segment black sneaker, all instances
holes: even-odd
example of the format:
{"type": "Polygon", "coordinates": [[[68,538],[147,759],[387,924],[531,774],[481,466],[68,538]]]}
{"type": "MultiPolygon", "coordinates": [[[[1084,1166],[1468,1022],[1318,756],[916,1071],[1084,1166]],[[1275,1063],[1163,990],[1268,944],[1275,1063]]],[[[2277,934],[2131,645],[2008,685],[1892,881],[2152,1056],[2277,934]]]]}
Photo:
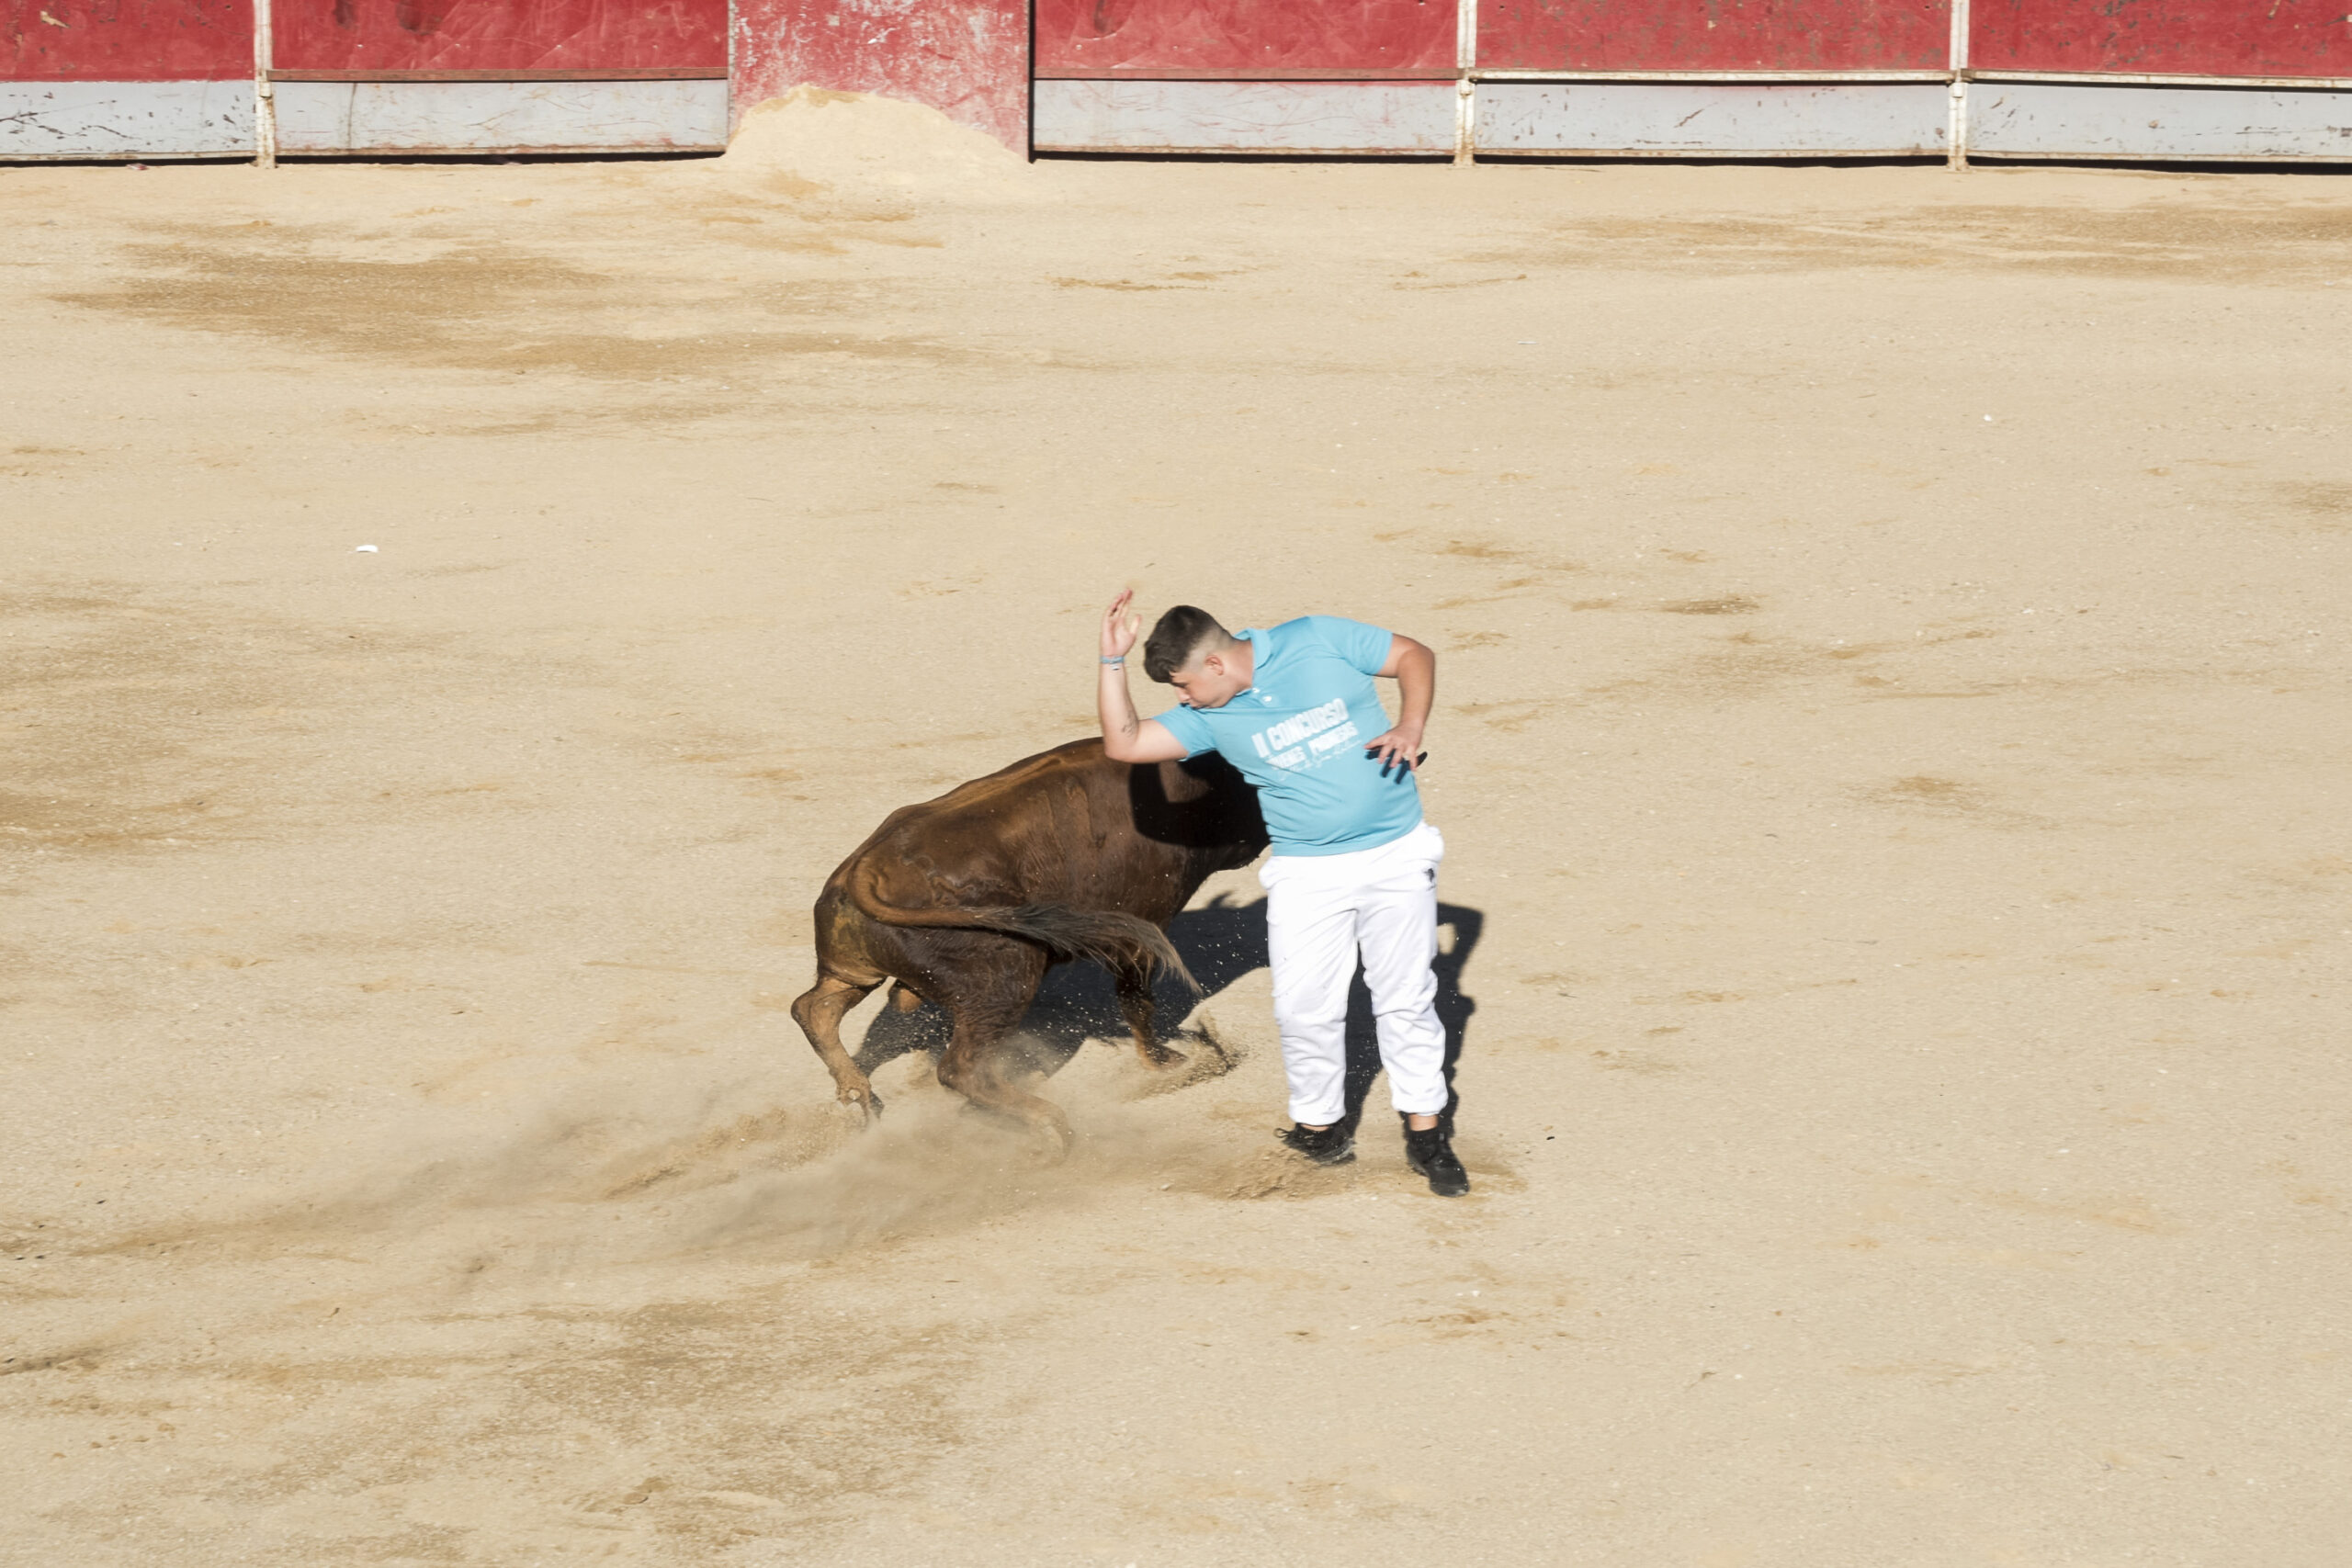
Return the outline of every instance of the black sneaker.
{"type": "Polygon", "coordinates": [[[1466,1171],[1450,1147],[1447,1133],[1442,1126],[1418,1132],[1408,1127],[1405,1133],[1406,1156],[1411,1168],[1427,1179],[1432,1193],[1442,1196],[1459,1196],[1469,1192],[1470,1183],[1466,1171]]]}
{"type": "Polygon", "coordinates": [[[1278,1142],[1320,1165],[1336,1166],[1354,1160],[1352,1132],[1345,1122],[1339,1122],[1318,1131],[1297,1125],[1276,1131],[1278,1142]]]}

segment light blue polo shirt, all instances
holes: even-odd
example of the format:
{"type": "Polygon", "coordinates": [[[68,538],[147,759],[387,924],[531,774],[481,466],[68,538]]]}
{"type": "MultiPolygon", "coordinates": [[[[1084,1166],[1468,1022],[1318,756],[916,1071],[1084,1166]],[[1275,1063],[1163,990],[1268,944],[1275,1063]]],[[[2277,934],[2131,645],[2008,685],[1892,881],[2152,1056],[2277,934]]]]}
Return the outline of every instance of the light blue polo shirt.
{"type": "Polygon", "coordinates": [[[1254,683],[1219,708],[1178,706],[1157,716],[1192,757],[1211,750],[1220,752],[1255,785],[1276,855],[1318,856],[1376,848],[1419,827],[1423,818],[1414,773],[1399,765],[1384,773],[1364,745],[1391,728],[1372,678],[1386,660],[1392,638],[1388,631],[1346,618],[1310,616],[1234,635],[1252,645],[1254,683]]]}

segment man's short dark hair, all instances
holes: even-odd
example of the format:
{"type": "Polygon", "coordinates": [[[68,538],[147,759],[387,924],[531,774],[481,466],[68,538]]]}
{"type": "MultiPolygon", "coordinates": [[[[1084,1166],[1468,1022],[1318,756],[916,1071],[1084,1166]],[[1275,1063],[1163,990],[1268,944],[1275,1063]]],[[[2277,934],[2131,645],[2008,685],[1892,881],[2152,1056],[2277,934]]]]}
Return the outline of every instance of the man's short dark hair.
{"type": "Polygon", "coordinates": [[[1223,645],[1231,637],[1214,616],[1193,605],[1175,605],[1160,616],[1146,641],[1144,669],[1150,680],[1166,684],[1208,644],[1223,645]]]}

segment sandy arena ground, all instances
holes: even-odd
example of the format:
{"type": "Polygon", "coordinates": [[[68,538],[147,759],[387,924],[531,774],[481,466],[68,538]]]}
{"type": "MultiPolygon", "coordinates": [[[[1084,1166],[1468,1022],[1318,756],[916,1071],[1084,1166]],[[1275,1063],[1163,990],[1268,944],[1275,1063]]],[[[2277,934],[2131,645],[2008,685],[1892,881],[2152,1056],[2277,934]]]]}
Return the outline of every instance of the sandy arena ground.
{"type": "MultiPolygon", "coordinates": [[[[910,111],[835,103],[774,114],[722,164],[0,171],[6,919],[0,1560],[62,1564],[1589,1565],[1592,1568],[2333,1568],[2352,1535],[2352,1167],[2343,1010],[2352,873],[2343,585],[2352,547],[2352,186],[2344,178],[2044,170],[1017,165],[910,111]],[[928,1083],[922,1018],[874,1028],[887,1120],[860,1135],[782,1008],[811,976],[808,908],[822,877],[887,810],[1090,729],[1095,616],[1122,583],[1250,623],[1333,610],[1413,632],[1442,651],[1427,797],[1442,829],[1469,1200],[1434,1200],[1404,1168],[1380,1089],[1357,1166],[1313,1173],[1275,1155],[1282,1103],[1251,875],[1220,877],[1178,926],[1232,1055],[1154,1079],[1120,1045],[1085,1044],[1050,1082],[1082,1138],[1059,1169],[928,1083]]],[[[1045,1057],[1114,1030],[1105,985],[1071,974],[1032,1019],[1045,1057]]]]}

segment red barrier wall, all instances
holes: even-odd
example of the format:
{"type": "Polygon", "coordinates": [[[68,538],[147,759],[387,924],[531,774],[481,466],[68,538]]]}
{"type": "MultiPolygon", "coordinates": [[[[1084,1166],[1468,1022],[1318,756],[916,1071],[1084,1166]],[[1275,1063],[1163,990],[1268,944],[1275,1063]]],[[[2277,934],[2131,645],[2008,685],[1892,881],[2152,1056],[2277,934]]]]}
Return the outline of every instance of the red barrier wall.
{"type": "Polygon", "coordinates": [[[0,81],[187,81],[250,78],[253,73],[253,17],[250,0],[0,0],[0,81]]]}
{"type": "Polygon", "coordinates": [[[274,65],[278,69],[314,71],[556,71],[680,68],[725,69],[727,0],[275,0],[272,12],[274,65]]]}
{"type": "Polygon", "coordinates": [[[1485,69],[1623,71],[1937,71],[1950,59],[1951,12],[1946,0],[1478,0],[1477,63],[1485,69]]]}
{"type": "Polygon", "coordinates": [[[1972,0],[1970,65],[1973,69],[2157,74],[2352,77],[2352,23],[2342,0],[1972,0]]]}
{"type": "Polygon", "coordinates": [[[928,105],[1024,152],[1028,148],[1029,19],[1026,0],[737,0],[734,98],[739,110],[801,85],[879,94],[928,105]]]}
{"type": "Polygon", "coordinates": [[[1456,16],[1449,0],[1036,0],[1036,74],[1045,78],[1211,76],[1219,78],[1353,74],[1391,76],[1417,72],[1451,76],[1456,62],[1456,16]]]}

